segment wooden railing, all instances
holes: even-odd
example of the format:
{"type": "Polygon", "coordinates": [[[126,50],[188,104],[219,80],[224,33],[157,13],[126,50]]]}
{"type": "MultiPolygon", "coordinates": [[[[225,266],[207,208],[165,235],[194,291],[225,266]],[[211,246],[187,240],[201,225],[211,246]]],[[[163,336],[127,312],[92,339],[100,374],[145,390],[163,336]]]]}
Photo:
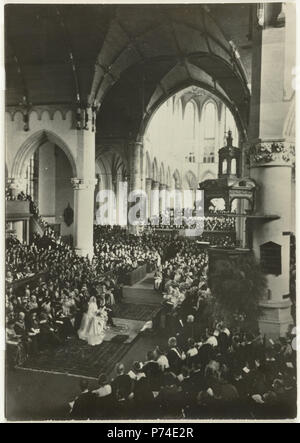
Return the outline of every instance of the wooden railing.
{"type": "Polygon", "coordinates": [[[125,285],[132,286],[143,279],[147,274],[147,264],[143,264],[145,265],[140,266],[136,269],[124,275],[122,280],[125,285]]]}
{"type": "Polygon", "coordinates": [[[6,219],[8,220],[12,220],[16,219],[18,220],[27,219],[31,216],[30,209],[30,201],[12,200],[13,201],[8,200],[7,202],[6,200],[6,219]]]}

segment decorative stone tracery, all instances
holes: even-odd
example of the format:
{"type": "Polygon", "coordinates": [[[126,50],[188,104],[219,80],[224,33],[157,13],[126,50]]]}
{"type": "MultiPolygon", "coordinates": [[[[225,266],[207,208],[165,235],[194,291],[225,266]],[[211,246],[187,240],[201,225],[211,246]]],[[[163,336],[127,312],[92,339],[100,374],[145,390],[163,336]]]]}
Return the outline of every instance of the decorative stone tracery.
{"type": "Polygon", "coordinates": [[[269,163],[280,162],[284,164],[289,164],[293,165],[295,161],[295,146],[289,143],[284,142],[280,141],[273,141],[269,142],[261,142],[251,146],[249,153],[250,157],[250,162],[251,166],[258,165],[264,165],[269,163]]]}

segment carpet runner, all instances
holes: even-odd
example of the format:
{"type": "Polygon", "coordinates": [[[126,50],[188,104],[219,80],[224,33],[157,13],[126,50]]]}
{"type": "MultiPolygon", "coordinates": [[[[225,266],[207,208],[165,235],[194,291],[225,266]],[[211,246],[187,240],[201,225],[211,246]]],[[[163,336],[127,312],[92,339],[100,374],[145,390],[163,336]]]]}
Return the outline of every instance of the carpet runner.
{"type": "Polygon", "coordinates": [[[23,368],[57,372],[61,373],[98,378],[101,373],[109,374],[114,368],[117,363],[121,361],[125,354],[128,352],[132,345],[130,344],[115,343],[114,341],[104,342],[101,345],[92,347],[86,343],[77,339],[72,339],[61,347],[55,350],[51,349],[42,352],[37,356],[29,358],[23,366],[23,368]]]}

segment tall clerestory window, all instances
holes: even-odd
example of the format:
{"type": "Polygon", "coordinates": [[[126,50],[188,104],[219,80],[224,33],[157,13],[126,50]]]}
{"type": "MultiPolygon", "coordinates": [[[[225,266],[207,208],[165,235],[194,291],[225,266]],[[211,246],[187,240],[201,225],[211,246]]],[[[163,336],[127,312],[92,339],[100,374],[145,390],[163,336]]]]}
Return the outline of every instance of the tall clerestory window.
{"type": "Polygon", "coordinates": [[[190,163],[195,163],[196,159],[195,157],[196,139],[196,107],[194,101],[189,101],[186,105],[184,111],[184,120],[183,124],[184,136],[184,152],[188,153],[186,160],[190,163]]]}
{"type": "Polygon", "coordinates": [[[204,132],[204,144],[203,159],[203,163],[214,163],[215,161],[216,136],[217,132],[217,111],[216,106],[213,102],[209,102],[204,106],[203,123],[202,129],[204,132]]]}
{"type": "Polygon", "coordinates": [[[26,194],[30,195],[31,196],[33,200],[37,201],[38,187],[38,151],[36,151],[32,156],[29,161],[28,165],[26,169],[25,177],[26,183],[26,194]]]}

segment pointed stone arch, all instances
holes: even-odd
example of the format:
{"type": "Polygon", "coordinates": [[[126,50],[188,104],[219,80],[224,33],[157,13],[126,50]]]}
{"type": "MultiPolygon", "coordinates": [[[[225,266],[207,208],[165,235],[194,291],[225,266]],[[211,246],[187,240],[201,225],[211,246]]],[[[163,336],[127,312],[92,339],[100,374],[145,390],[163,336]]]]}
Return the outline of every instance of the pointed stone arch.
{"type": "Polygon", "coordinates": [[[198,186],[197,179],[196,175],[191,171],[188,171],[185,175],[184,180],[184,184],[186,188],[187,189],[191,189],[196,190],[198,186]]]}
{"type": "Polygon", "coordinates": [[[165,171],[163,163],[161,163],[160,168],[159,180],[161,184],[165,184],[166,181],[165,176],[165,171]]]}
{"type": "Polygon", "coordinates": [[[170,167],[168,167],[167,172],[166,181],[166,185],[169,187],[171,187],[171,172],[170,167]]]}
{"type": "Polygon", "coordinates": [[[210,171],[205,171],[202,176],[200,182],[202,182],[206,180],[212,180],[217,178],[217,176],[214,172],[209,170],[210,171]]]}
{"type": "Polygon", "coordinates": [[[173,178],[175,182],[175,187],[178,189],[182,188],[182,181],[181,176],[178,170],[179,169],[176,169],[173,175],[173,178]]]}
{"type": "Polygon", "coordinates": [[[112,185],[111,175],[111,165],[108,159],[103,155],[104,156],[99,156],[96,160],[96,174],[99,174],[100,184],[101,182],[101,187],[105,189],[111,189],[112,185]]]}
{"type": "Polygon", "coordinates": [[[45,143],[50,142],[62,149],[66,155],[71,165],[73,177],[77,177],[78,175],[77,166],[73,155],[69,147],[58,135],[51,131],[45,130],[41,130],[28,137],[18,150],[13,162],[12,169],[11,173],[12,177],[24,177],[25,172],[27,163],[37,149],[45,143]]]}

